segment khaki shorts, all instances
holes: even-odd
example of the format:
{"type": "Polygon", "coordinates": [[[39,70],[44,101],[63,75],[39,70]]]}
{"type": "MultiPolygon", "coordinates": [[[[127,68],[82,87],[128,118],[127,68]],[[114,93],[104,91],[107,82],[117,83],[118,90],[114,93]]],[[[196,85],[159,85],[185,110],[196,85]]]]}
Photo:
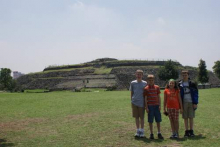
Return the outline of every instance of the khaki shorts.
{"type": "Polygon", "coordinates": [[[144,119],[145,108],[143,107],[139,107],[133,104],[131,104],[132,106],[132,116],[135,118],[139,118],[144,119]]]}
{"type": "Polygon", "coordinates": [[[183,119],[191,118],[195,118],[195,111],[194,111],[192,102],[184,102],[183,105],[183,114],[182,115],[183,119]]]}

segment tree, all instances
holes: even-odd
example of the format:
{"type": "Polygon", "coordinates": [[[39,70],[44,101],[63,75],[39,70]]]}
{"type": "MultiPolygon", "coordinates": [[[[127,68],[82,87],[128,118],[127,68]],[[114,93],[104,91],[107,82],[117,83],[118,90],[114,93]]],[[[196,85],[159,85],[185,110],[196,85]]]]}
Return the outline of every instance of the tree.
{"type": "Polygon", "coordinates": [[[158,75],[160,80],[168,81],[170,79],[177,79],[179,75],[178,72],[178,71],[173,61],[172,60],[168,60],[165,64],[163,68],[162,66],[159,70],[158,75]]]}
{"type": "Polygon", "coordinates": [[[216,61],[213,67],[213,70],[215,74],[216,74],[219,79],[220,79],[220,61],[218,61],[220,60],[216,61]]]}
{"type": "Polygon", "coordinates": [[[198,73],[198,81],[200,81],[202,83],[207,83],[209,81],[208,72],[206,68],[206,64],[204,60],[200,59],[200,62],[198,66],[199,66],[198,69],[199,70],[198,73]]]}
{"type": "Polygon", "coordinates": [[[10,89],[10,88],[12,84],[11,70],[7,68],[1,68],[0,75],[0,83],[2,88],[5,89],[10,89]]]}
{"type": "Polygon", "coordinates": [[[19,86],[17,85],[17,81],[14,79],[13,78],[10,82],[9,88],[8,86],[7,89],[12,92],[17,91],[19,90],[19,86]]]}

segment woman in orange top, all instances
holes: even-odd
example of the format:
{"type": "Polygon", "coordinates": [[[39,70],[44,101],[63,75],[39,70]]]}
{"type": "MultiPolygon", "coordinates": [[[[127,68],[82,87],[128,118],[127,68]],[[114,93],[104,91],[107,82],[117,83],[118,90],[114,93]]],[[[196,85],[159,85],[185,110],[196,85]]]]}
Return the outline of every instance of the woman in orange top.
{"type": "Polygon", "coordinates": [[[178,138],[179,124],[179,113],[181,113],[182,115],[183,110],[182,105],[182,101],[180,95],[179,88],[178,90],[177,84],[174,79],[170,79],[168,83],[164,92],[164,113],[167,113],[167,111],[169,116],[172,132],[171,139],[174,138],[178,138]]]}

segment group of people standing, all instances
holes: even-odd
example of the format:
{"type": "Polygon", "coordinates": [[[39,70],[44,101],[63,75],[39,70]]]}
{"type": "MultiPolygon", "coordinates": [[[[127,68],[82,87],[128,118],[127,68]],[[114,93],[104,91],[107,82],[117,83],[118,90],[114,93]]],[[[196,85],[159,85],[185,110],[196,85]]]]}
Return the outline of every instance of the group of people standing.
{"type": "MultiPolygon", "coordinates": [[[[195,117],[195,110],[197,109],[198,99],[198,90],[196,84],[189,80],[189,72],[185,70],[181,73],[182,75],[182,80],[180,80],[178,84],[174,79],[170,79],[165,87],[164,94],[163,113],[169,117],[172,133],[170,137],[171,139],[175,138],[179,138],[179,113],[182,114],[182,118],[184,119],[185,128],[185,132],[184,137],[194,137],[193,124],[194,124],[193,120],[195,117]]],[[[150,134],[150,139],[154,139],[153,123],[155,119],[157,126],[157,135],[158,139],[164,139],[161,133],[161,129],[160,124],[162,120],[161,115],[161,105],[160,88],[157,84],[156,86],[154,81],[155,79],[154,75],[147,75],[147,81],[142,80],[143,76],[143,70],[137,70],[135,74],[136,76],[136,80],[132,81],[130,85],[132,111],[132,115],[135,119],[136,126],[137,130],[134,137],[145,137],[144,132],[144,122],[145,110],[148,115],[148,119],[150,134]]]]}

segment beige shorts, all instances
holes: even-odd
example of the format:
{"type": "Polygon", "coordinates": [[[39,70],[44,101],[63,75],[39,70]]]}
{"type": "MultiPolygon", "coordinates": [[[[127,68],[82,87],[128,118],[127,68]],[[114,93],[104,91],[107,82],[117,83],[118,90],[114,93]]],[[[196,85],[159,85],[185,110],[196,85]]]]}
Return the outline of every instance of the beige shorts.
{"type": "Polygon", "coordinates": [[[184,102],[183,105],[183,114],[182,115],[183,119],[191,118],[195,118],[195,109],[194,111],[192,102],[184,102]]]}
{"type": "Polygon", "coordinates": [[[144,119],[144,115],[145,109],[144,107],[139,107],[133,104],[131,104],[132,106],[132,116],[135,118],[139,118],[144,119]]]}

